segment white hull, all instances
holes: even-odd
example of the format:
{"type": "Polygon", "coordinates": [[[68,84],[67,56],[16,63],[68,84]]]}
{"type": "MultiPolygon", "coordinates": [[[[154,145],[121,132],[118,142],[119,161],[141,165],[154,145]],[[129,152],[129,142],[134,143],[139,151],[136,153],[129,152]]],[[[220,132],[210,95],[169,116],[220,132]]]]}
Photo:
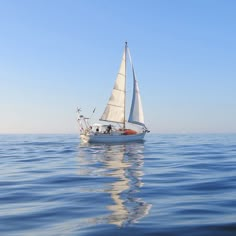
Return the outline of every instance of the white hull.
{"type": "Polygon", "coordinates": [[[122,143],[126,142],[139,141],[143,139],[146,133],[144,131],[144,133],[129,135],[121,135],[103,134],[99,135],[89,134],[87,135],[81,134],[80,137],[83,142],[96,143],[122,143]]]}

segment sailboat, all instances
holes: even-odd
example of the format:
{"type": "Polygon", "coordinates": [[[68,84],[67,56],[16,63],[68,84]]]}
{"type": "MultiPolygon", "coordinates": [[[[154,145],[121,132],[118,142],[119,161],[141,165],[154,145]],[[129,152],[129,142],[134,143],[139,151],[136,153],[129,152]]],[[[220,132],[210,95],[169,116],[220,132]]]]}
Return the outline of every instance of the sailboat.
{"type": "Polygon", "coordinates": [[[135,73],[130,53],[128,46],[126,41],[119,71],[110,97],[105,109],[99,121],[105,121],[110,123],[108,124],[97,124],[90,125],[88,118],[80,114],[81,110],[82,109],[78,109],[78,113],[79,115],[78,119],[80,130],[80,137],[83,142],[98,143],[112,143],[121,142],[123,143],[133,141],[138,141],[143,139],[146,133],[150,132],[145,125],[144,120],[144,116],[138,83],[136,79],[135,73]],[[126,79],[127,75],[126,71],[127,63],[127,58],[129,58],[132,70],[133,80],[133,93],[129,117],[127,123],[126,118],[126,79]]]}

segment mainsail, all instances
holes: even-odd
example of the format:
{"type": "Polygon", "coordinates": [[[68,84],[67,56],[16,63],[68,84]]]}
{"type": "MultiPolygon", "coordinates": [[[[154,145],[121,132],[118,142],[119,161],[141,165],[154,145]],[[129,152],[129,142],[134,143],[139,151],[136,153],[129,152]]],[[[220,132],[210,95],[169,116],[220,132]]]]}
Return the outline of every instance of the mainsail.
{"type": "Polygon", "coordinates": [[[118,74],[115,83],[113,90],[107,105],[103,114],[100,120],[107,121],[122,123],[126,122],[125,121],[125,105],[126,75],[126,45],[123,55],[122,60],[118,74]]]}

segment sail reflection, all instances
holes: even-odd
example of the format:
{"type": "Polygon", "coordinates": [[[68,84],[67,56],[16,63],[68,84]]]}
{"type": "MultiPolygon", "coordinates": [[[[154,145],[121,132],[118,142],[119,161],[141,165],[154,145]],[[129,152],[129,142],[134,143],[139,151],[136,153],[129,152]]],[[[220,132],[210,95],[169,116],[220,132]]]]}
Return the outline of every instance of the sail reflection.
{"type": "MultiPolygon", "coordinates": [[[[105,145],[83,144],[80,148],[80,152],[83,152],[83,148],[85,148],[86,152],[90,151],[89,159],[80,161],[86,162],[93,163],[91,168],[86,168],[86,170],[80,170],[80,175],[83,174],[98,175],[110,178],[108,183],[105,184],[103,191],[109,194],[112,200],[107,203],[106,207],[110,212],[107,218],[107,223],[116,225],[120,227],[137,222],[141,218],[148,214],[152,204],[148,204],[139,197],[141,188],[143,184],[142,179],[143,173],[142,169],[144,161],[143,160],[143,152],[144,146],[143,142],[138,142],[136,143],[113,145],[105,145]]],[[[81,153],[80,157],[86,158],[85,154],[81,153]]]]}

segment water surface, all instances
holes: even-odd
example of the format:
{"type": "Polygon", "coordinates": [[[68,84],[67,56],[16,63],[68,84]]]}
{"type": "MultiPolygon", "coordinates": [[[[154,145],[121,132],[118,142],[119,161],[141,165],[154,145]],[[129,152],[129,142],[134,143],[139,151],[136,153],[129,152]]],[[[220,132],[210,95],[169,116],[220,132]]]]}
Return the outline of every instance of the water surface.
{"type": "Polygon", "coordinates": [[[1,235],[236,235],[236,135],[231,134],[219,135],[159,135],[149,134],[144,142],[113,145],[80,144],[78,135],[0,135],[0,165],[1,169],[0,186],[0,229],[1,235]]]}

